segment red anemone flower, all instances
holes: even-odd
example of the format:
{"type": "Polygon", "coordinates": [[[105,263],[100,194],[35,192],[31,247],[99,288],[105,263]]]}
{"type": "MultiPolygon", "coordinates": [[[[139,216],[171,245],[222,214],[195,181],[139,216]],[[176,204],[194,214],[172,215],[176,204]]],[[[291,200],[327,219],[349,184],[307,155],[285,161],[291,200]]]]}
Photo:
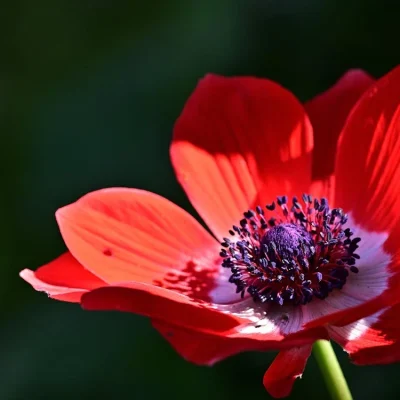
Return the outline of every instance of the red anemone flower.
{"type": "Polygon", "coordinates": [[[36,271],[24,270],[20,275],[35,288],[58,300],[80,303],[86,310],[114,310],[137,313],[151,318],[154,326],[184,358],[195,363],[210,365],[233,354],[248,350],[282,350],[264,376],[264,385],[275,398],[288,395],[296,377],[301,376],[314,340],[330,337],[343,346],[358,363],[391,362],[398,358],[400,328],[393,315],[400,306],[391,307],[399,302],[400,252],[400,67],[376,82],[363,71],[349,71],[328,91],[302,106],[291,93],[272,81],[248,77],[227,78],[211,75],[201,80],[176,123],[171,148],[171,158],[178,179],[192,203],[212,233],[207,232],[193,217],[169,201],[155,194],[136,189],[114,188],[96,191],[57,211],[56,216],[61,233],[69,251],[36,271]]]}

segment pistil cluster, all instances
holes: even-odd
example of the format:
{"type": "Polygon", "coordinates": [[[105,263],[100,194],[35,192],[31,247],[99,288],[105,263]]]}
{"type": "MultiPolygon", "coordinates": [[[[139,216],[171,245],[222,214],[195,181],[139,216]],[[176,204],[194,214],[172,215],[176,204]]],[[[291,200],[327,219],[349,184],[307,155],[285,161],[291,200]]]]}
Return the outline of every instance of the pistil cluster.
{"type": "Polygon", "coordinates": [[[242,220],[229,231],[231,237],[223,239],[220,255],[223,259],[222,266],[231,270],[230,282],[236,285],[236,290],[243,298],[247,292],[256,302],[299,305],[309,303],[313,298],[324,299],[335,289],[342,289],[350,272],[357,273],[356,261],[360,258],[356,252],[360,238],[354,238],[351,229],[343,227],[349,217],[339,208],[330,209],[326,199],[317,200],[305,194],[302,205],[295,196],[289,206],[287,196],[278,197],[276,202],[266,205],[265,209],[259,206],[254,210],[246,211],[242,220]]]}

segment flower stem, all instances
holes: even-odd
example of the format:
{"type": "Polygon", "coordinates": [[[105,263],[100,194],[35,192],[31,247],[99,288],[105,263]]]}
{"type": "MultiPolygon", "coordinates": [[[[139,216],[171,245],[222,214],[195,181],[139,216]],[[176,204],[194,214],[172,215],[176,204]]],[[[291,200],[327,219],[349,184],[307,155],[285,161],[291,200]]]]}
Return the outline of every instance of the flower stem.
{"type": "Polygon", "coordinates": [[[352,400],[352,396],[333,348],[330,342],[326,340],[318,340],[313,347],[313,353],[317,361],[320,368],[329,392],[333,400],[352,400]]]}

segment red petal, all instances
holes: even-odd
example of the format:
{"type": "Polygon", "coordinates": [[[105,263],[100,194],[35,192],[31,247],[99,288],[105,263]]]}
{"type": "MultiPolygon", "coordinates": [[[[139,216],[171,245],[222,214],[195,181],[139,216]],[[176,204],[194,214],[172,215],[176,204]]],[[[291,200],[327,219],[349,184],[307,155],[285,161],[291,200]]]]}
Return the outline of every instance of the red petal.
{"type": "Polygon", "coordinates": [[[207,334],[196,331],[179,328],[169,324],[164,323],[160,321],[153,321],[153,325],[180,355],[186,360],[198,365],[207,365],[211,366],[217,362],[235,354],[246,351],[250,351],[266,349],[270,349],[271,345],[269,341],[235,340],[225,337],[207,334]]]}
{"type": "Polygon", "coordinates": [[[312,130],[302,106],[291,93],[271,81],[254,78],[226,78],[209,74],[201,81],[188,101],[174,128],[174,137],[171,148],[171,158],[178,178],[192,203],[209,227],[219,239],[226,235],[228,230],[242,218],[242,213],[258,204],[270,203],[278,195],[301,194],[309,189],[311,172],[312,130]]]}
{"type": "Polygon", "coordinates": [[[385,364],[389,364],[400,361],[400,344],[398,341],[388,346],[379,346],[362,349],[352,354],[351,359],[355,364],[360,365],[368,365],[385,364]]]}
{"type": "MultiPolygon", "coordinates": [[[[221,272],[219,255],[220,245],[202,227],[193,217],[169,201],[155,194],[141,190],[121,188],[114,188],[96,191],[85,196],[76,202],[57,211],[57,218],[61,232],[68,248],[77,260],[89,270],[109,283],[133,281],[164,287],[199,299],[208,300],[221,272]]],[[[229,293],[234,293],[231,287],[229,293]]]]}
{"type": "Polygon", "coordinates": [[[368,230],[374,232],[389,232],[399,218],[400,195],[400,67],[398,67],[372,85],[365,93],[350,114],[342,133],[337,155],[335,173],[336,180],[335,203],[351,214],[354,220],[368,230]]]}
{"type": "Polygon", "coordinates": [[[220,336],[231,341],[229,345],[235,349],[240,348],[248,349],[253,347],[265,349],[287,348],[289,346],[296,346],[312,342],[320,338],[327,338],[326,330],[321,328],[306,330],[302,329],[298,322],[271,320],[267,321],[265,313],[260,317],[253,310],[241,302],[228,305],[220,305],[194,301],[186,296],[157,286],[134,282],[126,282],[118,285],[97,289],[86,294],[82,298],[82,308],[89,310],[113,310],[140,314],[173,326],[192,330],[202,332],[220,336]]]}
{"type": "Polygon", "coordinates": [[[312,349],[312,345],[304,345],[306,346],[297,347],[287,350],[281,351],[267,370],[264,376],[263,382],[266,389],[274,398],[281,398],[289,396],[292,390],[293,385],[296,379],[302,376],[304,370],[312,349]]]}
{"type": "Polygon", "coordinates": [[[35,271],[36,278],[50,284],[58,286],[73,287],[85,289],[89,290],[100,287],[105,285],[105,282],[83,268],[83,266],[74,258],[70,252],[66,252],[51,262],[41,267],[35,271]]]}
{"type": "Polygon", "coordinates": [[[360,259],[357,263],[359,274],[350,273],[343,289],[334,291],[323,301],[314,301],[303,308],[306,313],[307,327],[313,327],[325,324],[346,325],[372,314],[393,303],[398,295],[398,279],[394,274],[392,255],[386,248],[388,235],[384,233],[376,233],[367,231],[353,221],[350,216],[348,225],[354,232],[354,236],[362,238],[357,249],[360,259]]]}
{"type": "Polygon", "coordinates": [[[20,272],[20,276],[34,287],[35,290],[47,292],[50,297],[60,300],[72,302],[79,302],[82,294],[92,289],[104,286],[105,282],[95,276],[83,268],[71,254],[68,252],[58,257],[58,258],[34,271],[26,269],[20,272]]]}
{"type": "Polygon", "coordinates": [[[153,325],[183,358],[198,365],[212,365],[217,362],[232,355],[247,351],[262,351],[287,348],[312,343],[319,339],[330,339],[325,329],[318,329],[299,332],[295,334],[284,337],[279,337],[273,333],[256,335],[228,333],[224,336],[205,333],[177,327],[160,321],[153,321],[153,325]]]}
{"type": "Polygon", "coordinates": [[[399,340],[400,334],[400,323],[398,317],[400,310],[400,304],[396,306],[386,309],[366,318],[360,320],[355,323],[340,328],[336,327],[330,327],[329,332],[332,338],[340,344],[350,355],[353,361],[358,364],[385,364],[400,361],[400,344],[399,340]]]}
{"type": "MultiPolygon", "coordinates": [[[[337,143],[339,135],[352,108],[359,98],[374,81],[373,78],[363,71],[355,69],[347,72],[330,88],[326,91],[305,104],[305,108],[312,124],[314,133],[314,149],[313,154],[312,177],[313,181],[320,181],[329,184],[334,171],[335,158],[337,143]]],[[[314,193],[313,191],[314,196],[327,196],[329,192],[325,186],[325,193],[314,193]]]]}
{"type": "Polygon", "coordinates": [[[30,284],[35,290],[40,291],[46,292],[50,297],[56,299],[69,302],[80,302],[81,296],[88,291],[84,289],[57,286],[48,284],[36,278],[34,272],[28,269],[26,269],[20,272],[20,277],[30,284]]]}
{"type": "Polygon", "coordinates": [[[87,310],[112,310],[135,313],[149,317],[176,325],[207,332],[224,332],[228,331],[236,326],[240,323],[240,319],[232,315],[222,313],[212,308],[206,303],[198,303],[187,297],[176,292],[152,285],[135,282],[131,283],[124,283],[119,286],[111,286],[102,288],[86,293],[82,298],[82,307],[87,310]]]}
{"type": "MultiPolygon", "coordinates": [[[[352,224],[358,224],[363,230],[361,243],[370,235],[383,235],[387,240],[382,244],[380,252],[389,256],[389,261],[379,271],[370,267],[367,278],[373,283],[370,298],[350,312],[342,311],[332,318],[324,321],[341,325],[345,325],[378,311],[382,308],[399,301],[399,231],[400,179],[400,68],[397,68],[374,84],[364,94],[351,113],[343,130],[336,159],[335,180],[336,178],[335,203],[350,213],[352,224]],[[381,278],[387,278],[387,282],[384,286],[381,278]]],[[[369,260],[361,255],[360,264],[369,260]]],[[[348,226],[353,228],[349,221],[348,226]]]]}

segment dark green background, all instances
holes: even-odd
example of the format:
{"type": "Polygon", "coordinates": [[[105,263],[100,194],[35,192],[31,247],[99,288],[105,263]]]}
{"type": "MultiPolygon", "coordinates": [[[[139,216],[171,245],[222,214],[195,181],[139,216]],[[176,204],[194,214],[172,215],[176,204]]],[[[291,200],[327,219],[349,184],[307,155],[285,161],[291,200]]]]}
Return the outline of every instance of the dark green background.
{"type": "MultiPolygon", "coordinates": [[[[348,68],[360,67],[379,77],[399,62],[398,29],[399,10],[393,9],[394,1],[296,0],[198,0],[146,2],[109,0],[36,1],[26,0],[0,6],[0,82],[1,264],[0,399],[150,399],[155,398],[228,399],[269,398],[262,385],[262,376],[273,357],[272,353],[238,355],[211,368],[194,366],[181,359],[151,327],[147,319],[129,314],[83,312],[79,306],[52,301],[18,278],[18,272],[25,267],[34,269],[61,253],[65,249],[54,218],[55,210],[91,190],[112,186],[123,186],[143,188],[159,193],[192,211],[172,172],[167,152],[173,124],[198,79],[208,72],[269,77],[280,82],[304,100],[327,88],[348,68]]],[[[395,399],[400,388],[400,366],[356,367],[349,363],[345,354],[339,348],[338,353],[356,399],[395,399]]],[[[327,394],[315,362],[310,358],[303,380],[296,383],[292,399],[318,399],[327,394]]]]}

